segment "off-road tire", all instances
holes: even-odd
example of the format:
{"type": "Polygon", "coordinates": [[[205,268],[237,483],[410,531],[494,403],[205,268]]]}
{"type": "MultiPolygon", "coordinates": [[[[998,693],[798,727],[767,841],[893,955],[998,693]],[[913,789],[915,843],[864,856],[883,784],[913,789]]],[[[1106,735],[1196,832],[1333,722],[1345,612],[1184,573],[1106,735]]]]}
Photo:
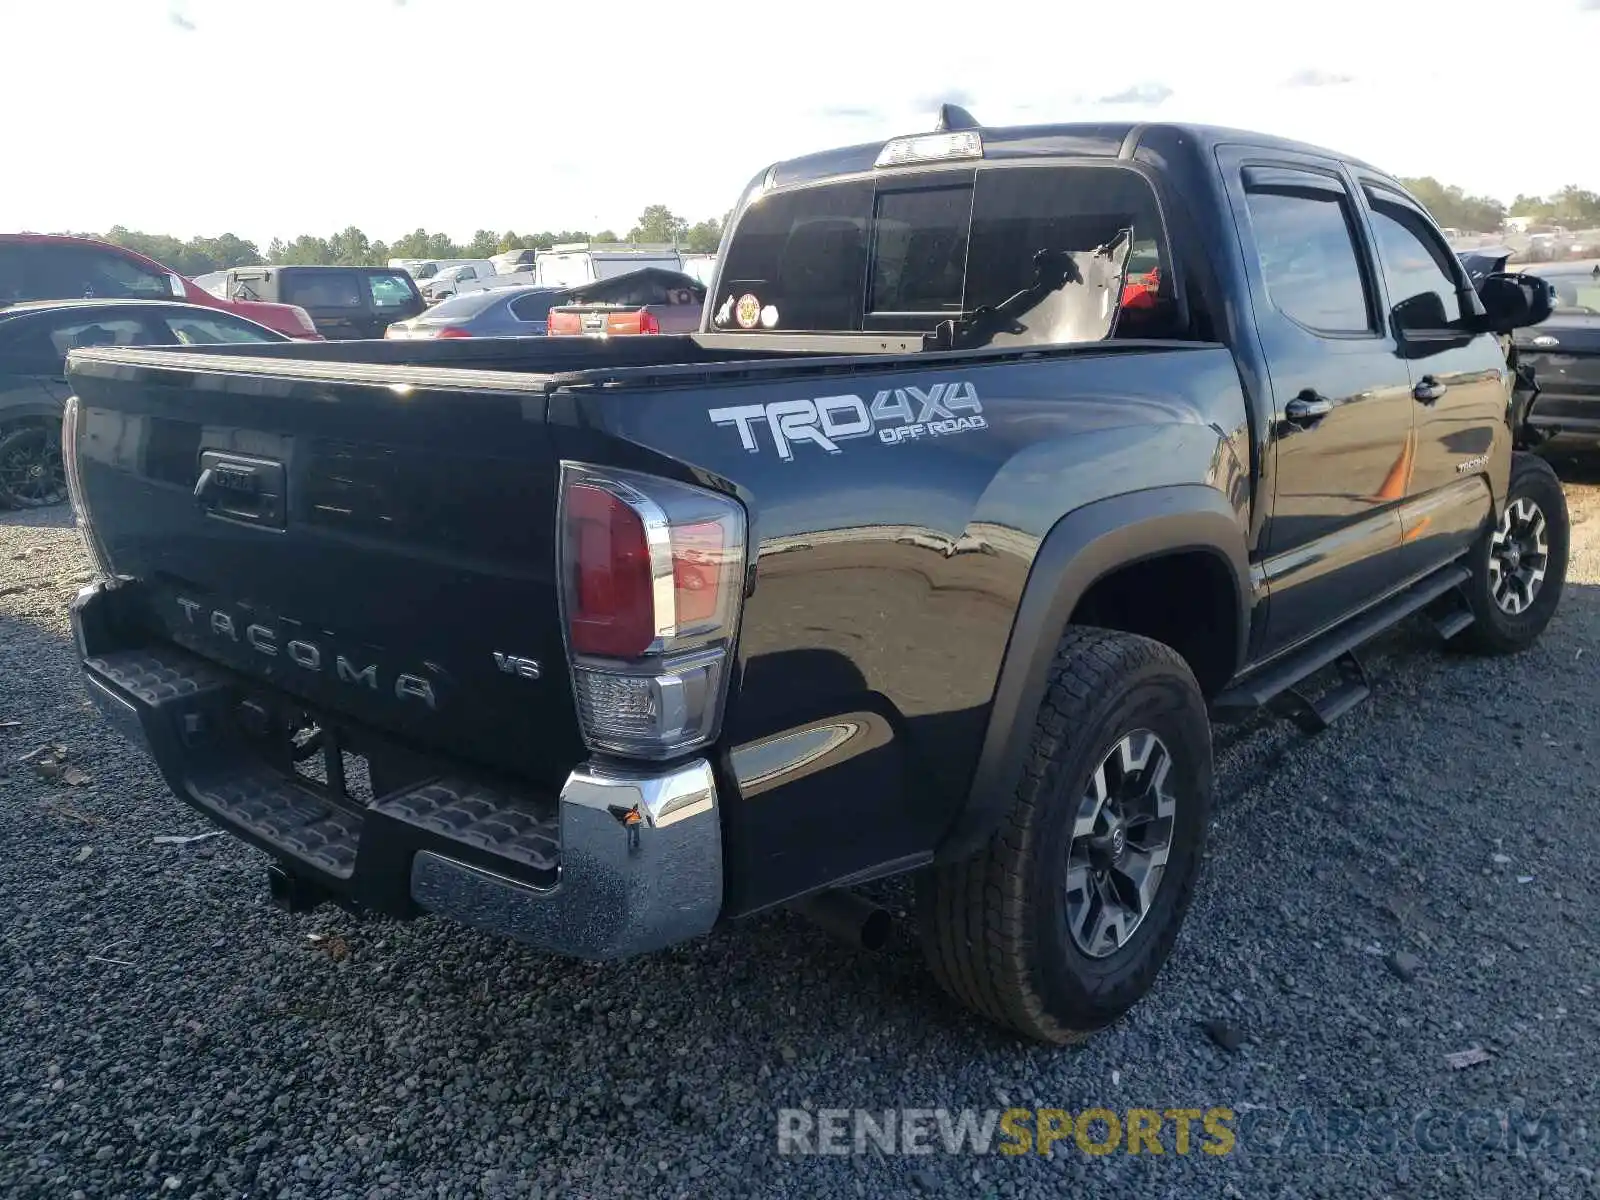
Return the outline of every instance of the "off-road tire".
{"type": "Polygon", "coordinates": [[[1526,498],[1536,504],[1545,522],[1548,551],[1544,577],[1530,604],[1521,613],[1508,613],[1496,602],[1490,562],[1500,522],[1492,517],[1468,561],[1473,576],[1463,587],[1475,621],[1452,640],[1450,646],[1481,654],[1500,655],[1522,651],[1538,639],[1555,614],[1566,579],[1570,539],[1569,517],[1563,487],[1552,467],[1543,459],[1527,451],[1514,453],[1506,502],[1507,508],[1526,498]]]}
{"type": "Polygon", "coordinates": [[[1141,636],[1074,625],[1059,642],[1014,802],[984,850],[969,859],[929,869],[918,880],[918,910],[925,956],[941,986],[966,1008],[1031,1038],[1054,1045],[1075,1042],[1118,1019],[1149,990],[1176,941],[1201,863],[1213,796],[1211,733],[1204,698],[1187,664],[1172,648],[1141,636]],[[1176,798],[1168,866],[1145,917],[1121,948],[1102,958],[1090,957],[1076,945],[1067,925],[1066,874],[1075,813],[1094,773],[1123,736],[1136,730],[1154,731],[1172,756],[1167,785],[1176,798]]]}

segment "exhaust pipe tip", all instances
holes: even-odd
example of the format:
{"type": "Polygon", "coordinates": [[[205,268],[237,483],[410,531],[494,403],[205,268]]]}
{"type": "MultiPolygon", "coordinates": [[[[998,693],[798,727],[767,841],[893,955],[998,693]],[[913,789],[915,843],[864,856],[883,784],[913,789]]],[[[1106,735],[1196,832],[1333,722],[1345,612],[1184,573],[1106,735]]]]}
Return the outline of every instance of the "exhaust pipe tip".
{"type": "Polygon", "coordinates": [[[844,889],[830,889],[793,901],[789,908],[812,922],[824,931],[855,947],[873,952],[886,948],[895,923],[889,911],[854,892],[844,889]]]}

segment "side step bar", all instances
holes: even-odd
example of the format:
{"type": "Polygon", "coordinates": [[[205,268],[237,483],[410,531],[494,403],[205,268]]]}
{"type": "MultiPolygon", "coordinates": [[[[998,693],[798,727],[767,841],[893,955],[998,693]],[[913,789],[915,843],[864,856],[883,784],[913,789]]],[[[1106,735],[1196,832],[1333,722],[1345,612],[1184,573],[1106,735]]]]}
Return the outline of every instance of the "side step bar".
{"type": "MultiPolygon", "coordinates": [[[[1446,598],[1471,579],[1469,570],[1458,562],[1428,576],[1313,641],[1259,668],[1213,699],[1211,709],[1223,718],[1263,707],[1328,665],[1339,663],[1346,677],[1345,682],[1315,703],[1295,694],[1303,710],[1310,710],[1309,724],[1319,730],[1370,695],[1370,682],[1353,651],[1408,617],[1446,598]]],[[[1471,623],[1471,612],[1461,602],[1434,618],[1434,626],[1444,637],[1457,633],[1471,623]]]]}
{"type": "Polygon", "coordinates": [[[1296,687],[1287,688],[1282,695],[1294,702],[1296,718],[1306,733],[1317,733],[1323,731],[1337,719],[1371,696],[1371,683],[1364,665],[1354,651],[1347,651],[1335,661],[1343,680],[1335,687],[1321,696],[1314,697],[1296,687]]]}

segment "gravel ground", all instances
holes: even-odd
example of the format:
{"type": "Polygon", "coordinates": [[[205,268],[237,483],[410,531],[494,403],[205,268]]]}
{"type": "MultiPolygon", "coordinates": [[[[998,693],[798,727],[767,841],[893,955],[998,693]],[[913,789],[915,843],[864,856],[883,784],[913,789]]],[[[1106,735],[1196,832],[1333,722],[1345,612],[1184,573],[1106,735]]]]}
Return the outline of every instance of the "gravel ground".
{"type": "Polygon", "coordinates": [[[0,519],[0,931],[0,1195],[33,1197],[714,1196],[1134,1195],[1167,1196],[1596,1196],[1600,1153],[1600,886],[1595,697],[1600,675],[1600,469],[1568,472],[1576,525],[1572,582],[1555,624],[1537,649],[1510,661],[1443,655],[1424,630],[1401,630],[1376,651],[1376,697],[1319,738],[1267,721],[1224,732],[1212,857],[1179,948],[1152,995],[1127,1021],[1071,1052],[1020,1046],[944,1002],[906,938],[879,956],[853,952],[782,913],[643,960],[604,967],[554,960],[429,918],[403,925],[325,910],[292,919],[267,905],[262,856],[224,837],[178,847],[152,840],[208,827],[169,796],[144,757],[99,722],[84,700],[66,636],[65,603],[87,570],[63,511],[0,519]],[[1228,1156],[1188,1153],[1089,1156],[1066,1140],[1051,1156],[778,1156],[779,1108],[1232,1108],[1240,1145],[1228,1156]],[[1462,1149],[1450,1120],[1432,1128],[1441,1144],[1374,1153],[1349,1140],[1318,1143],[1334,1109],[1417,1111],[1513,1113],[1510,1139],[1481,1116],[1461,1128],[1500,1147],[1462,1149]],[[18,757],[48,742],[64,743],[89,782],[45,781],[18,757]],[[1515,1114],[1559,1113],[1558,1137],[1531,1152],[1517,1149],[1515,1114]],[[1454,1071],[1444,1056],[1477,1046],[1489,1060],[1454,1071]]]}

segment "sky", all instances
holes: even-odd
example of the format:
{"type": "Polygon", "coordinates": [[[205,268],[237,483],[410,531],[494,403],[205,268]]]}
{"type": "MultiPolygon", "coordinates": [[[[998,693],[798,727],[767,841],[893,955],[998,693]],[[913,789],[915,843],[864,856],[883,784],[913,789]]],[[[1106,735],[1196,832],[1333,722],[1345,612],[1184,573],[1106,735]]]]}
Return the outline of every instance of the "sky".
{"type": "Polygon", "coordinates": [[[0,64],[10,102],[0,147],[0,230],[101,232],[113,225],[183,237],[231,232],[258,242],[356,226],[387,241],[420,226],[465,240],[475,230],[628,229],[646,204],[663,203],[690,221],[723,214],[756,172],[786,156],[929,129],[941,100],[963,103],[986,125],[1106,119],[1180,120],[1233,125],[1329,146],[1405,176],[1427,175],[1505,200],[1574,183],[1600,191],[1600,113],[1592,102],[1600,72],[1600,0],[1341,0],[1336,5],[1287,0],[1136,0],[1122,5],[1043,0],[978,5],[962,0],[713,4],[618,0],[578,6],[546,0],[0,0],[0,64]]]}

